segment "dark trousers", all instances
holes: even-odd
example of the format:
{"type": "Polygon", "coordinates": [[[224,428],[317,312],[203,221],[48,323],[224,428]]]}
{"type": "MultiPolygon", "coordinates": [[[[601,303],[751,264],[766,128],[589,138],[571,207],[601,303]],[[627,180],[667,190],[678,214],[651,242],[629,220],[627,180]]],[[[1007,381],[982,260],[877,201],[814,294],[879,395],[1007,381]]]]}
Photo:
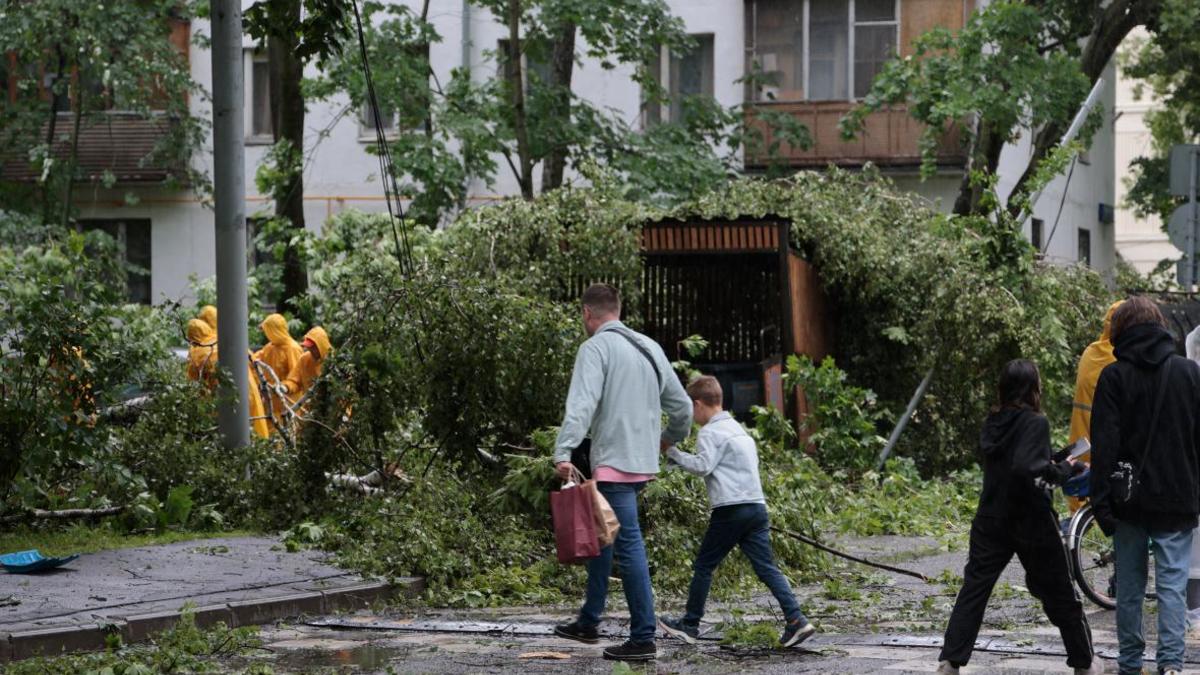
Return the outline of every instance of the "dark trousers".
{"type": "Polygon", "coordinates": [[[1071,579],[1068,561],[1053,511],[1012,519],[977,515],[971,527],[969,557],[964,573],[964,581],[952,612],[939,659],[961,667],[968,662],[983,619],[985,609],[994,585],[1015,553],[1025,570],[1027,588],[1042,604],[1047,617],[1059,630],[1068,655],[1067,664],[1074,668],[1089,668],[1093,657],[1091,632],[1071,579]]]}
{"type": "Polygon", "coordinates": [[[769,539],[769,519],[765,504],[749,503],[718,507],[712,511],[710,522],[693,567],[694,571],[689,590],[686,612],[682,620],[683,625],[696,627],[702,618],[714,571],[735,546],[739,547],[749,560],[757,576],[770,590],[779,603],[787,621],[807,621],[802,613],[788,582],[775,563],[769,539]]]}

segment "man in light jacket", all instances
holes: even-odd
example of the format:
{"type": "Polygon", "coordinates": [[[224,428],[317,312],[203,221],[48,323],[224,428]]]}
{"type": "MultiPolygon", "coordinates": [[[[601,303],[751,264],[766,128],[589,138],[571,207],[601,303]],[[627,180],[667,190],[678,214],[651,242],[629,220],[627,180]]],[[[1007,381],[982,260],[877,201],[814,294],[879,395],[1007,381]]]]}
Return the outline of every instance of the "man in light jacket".
{"type": "Polygon", "coordinates": [[[575,622],[554,627],[556,635],[590,644],[598,642],[598,627],[605,605],[614,552],[621,558],[620,573],[631,616],[630,640],[604,650],[605,659],[639,662],[656,658],[654,600],[638,517],[637,498],[641,490],[659,472],[659,453],[662,441],[673,444],[687,438],[692,422],[692,405],[662,349],[652,339],[631,330],[620,322],[620,298],[616,289],[606,284],[593,284],[582,295],[583,326],[590,337],[578,350],[554,458],[558,475],[565,480],[572,474],[571,453],[591,433],[590,465],[600,493],[609,501],[621,526],[616,540],[587,565],[588,577],[585,601],[575,622]],[[666,430],[661,429],[661,413],[665,411],[669,420],[666,430]]]}

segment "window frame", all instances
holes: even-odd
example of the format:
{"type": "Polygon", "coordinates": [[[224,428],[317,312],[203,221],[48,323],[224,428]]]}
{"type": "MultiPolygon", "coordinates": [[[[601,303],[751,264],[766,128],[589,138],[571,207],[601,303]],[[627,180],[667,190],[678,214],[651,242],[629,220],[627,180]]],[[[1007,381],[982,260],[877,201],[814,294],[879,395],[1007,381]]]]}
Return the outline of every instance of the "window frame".
{"type": "MultiPolygon", "coordinates": [[[[676,57],[667,46],[663,45],[659,49],[656,61],[649,65],[654,66],[654,78],[662,88],[666,90],[667,95],[665,100],[653,104],[646,100],[644,92],[641,115],[642,128],[647,129],[660,124],[682,123],[682,119],[674,119],[674,111],[676,107],[676,95],[672,92],[674,64],[676,57]],[[657,115],[650,114],[653,109],[657,109],[657,115]]],[[[701,40],[707,39],[711,47],[707,87],[710,91],[709,96],[716,98],[716,34],[712,32],[702,32],[700,33],[688,33],[689,37],[701,40]]],[[[704,96],[703,92],[698,96],[704,96]]]]}
{"type": "Polygon", "coordinates": [[[263,50],[251,47],[243,49],[244,59],[244,99],[247,103],[244,107],[244,133],[246,145],[269,145],[275,142],[273,126],[274,121],[271,117],[270,110],[271,96],[269,74],[270,62],[269,55],[263,50]],[[255,128],[255,99],[254,95],[256,79],[254,76],[255,66],[260,63],[265,63],[267,67],[268,77],[266,84],[267,108],[267,123],[269,130],[265,133],[258,133],[255,128]]]}
{"type": "MultiPolygon", "coordinates": [[[[385,129],[384,139],[392,142],[405,133],[423,131],[431,119],[433,103],[433,91],[429,84],[430,76],[426,76],[426,83],[427,92],[425,114],[422,120],[410,126],[403,126],[400,111],[392,111],[391,116],[392,125],[385,129]]],[[[367,144],[378,142],[374,125],[367,124],[367,119],[369,112],[369,101],[365,93],[363,101],[356,111],[357,139],[359,143],[367,144]]],[[[423,47],[425,61],[427,69],[432,69],[430,44],[426,43],[418,46],[423,47]]]]}
{"type": "MultiPolygon", "coordinates": [[[[811,92],[812,35],[811,30],[811,0],[802,0],[801,6],[803,43],[800,57],[802,98],[798,101],[805,102],[834,101],[857,101],[862,100],[855,96],[855,54],[857,29],[861,27],[892,27],[895,32],[894,54],[899,57],[901,49],[902,0],[894,0],[894,18],[889,21],[871,20],[863,21],[857,20],[856,0],[846,0],[847,35],[846,44],[846,87],[847,97],[843,99],[812,99],[811,92]]],[[[757,0],[747,0],[746,6],[751,8],[747,21],[750,33],[751,44],[746,47],[750,57],[746,65],[759,60],[758,17],[759,8],[757,0]]],[[[756,103],[782,101],[761,98],[758,90],[750,92],[749,102],[756,103]]]]}
{"type": "Polygon", "coordinates": [[[128,265],[137,264],[147,270],[144,275],[136,274],[126,269],[126,298],[131,303],[153,305],[154,299],[153,272],[154,252],[153,219],[145,217],[134,218],[83,218],[76,221],[76,230],[81,233],[93,230],[99,230],[113,236],[106,228],[111,225],[116,232],[115,239],[120,247],[123,264],[128,265]],[[129,236],[130,224],[144,228],[148,254],[144,267],[130,259],[129,236]],[[135,276],[144,281],[146,286],[146,295],[145,302],[133,297],[133,284],[135,276]]]}
{"type": "Polygon", "coordinates": [[[1091,229],[1083,227],[1078,227],[1077,232],[1076,251],[1077,261],[1086,265],[1090,268],[1092,265],[1092,233],[1091,229]],[[1086,253],[1083,249],[1083,243],[1086,238],[1087,246],[1086,253]]]}

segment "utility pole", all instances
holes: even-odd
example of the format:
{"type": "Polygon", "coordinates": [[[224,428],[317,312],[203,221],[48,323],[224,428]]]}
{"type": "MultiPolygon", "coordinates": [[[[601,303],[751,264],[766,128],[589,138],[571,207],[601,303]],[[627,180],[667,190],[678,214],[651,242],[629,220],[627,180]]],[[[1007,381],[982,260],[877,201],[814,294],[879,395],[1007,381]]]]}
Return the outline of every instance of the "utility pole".
{"type": "Polygon", "coordinates": [[[218,331],[219,366],[229,378],[230,386],[220,388],[218,400],[218,424],[226,449],[249,445],[250,431],[248,402],[249,390],[247,359],[248,346],[247,325],[244,153],[244,95],[242,53],[242,21],[241,0],[211,0],[212,42],[215,236],[217,305],[220,324],[224,329],[218,331]]]}

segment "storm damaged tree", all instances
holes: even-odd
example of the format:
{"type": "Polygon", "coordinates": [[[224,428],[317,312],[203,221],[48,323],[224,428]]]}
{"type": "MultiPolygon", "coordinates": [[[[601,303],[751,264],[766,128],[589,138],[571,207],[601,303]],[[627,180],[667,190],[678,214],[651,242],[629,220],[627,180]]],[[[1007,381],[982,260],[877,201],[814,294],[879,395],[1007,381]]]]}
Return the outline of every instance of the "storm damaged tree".
{"type": "Polygon", "coordinates": [[[1164,0],[1116,0],[1106,3],[1047,0],[1040,2],[1001,0],[973,13],[962,30],[956,33],[940,27],[915,40],[913,57],[891,60],[876,78],[864,100],[842,120],[843,135],[849,139],[862,132],[868,114],[894,105],[907,104],[910,115],[927,127],[921,139],[923,176],[935,173],[937,140],[954,125],[966,132],[967,156],[954,213],[985,215],[992,205],[985,197],[998,165],[1002,148],[1022,134],[1032,134],[1032,151],[1006,204],[999,206],[1011,216],[1018,216],[1051,162],[1062,161],[1053,152],[1092,86],[1100,78],[1126,36],[1137,26],[1156,27],[1164,0]]]}

